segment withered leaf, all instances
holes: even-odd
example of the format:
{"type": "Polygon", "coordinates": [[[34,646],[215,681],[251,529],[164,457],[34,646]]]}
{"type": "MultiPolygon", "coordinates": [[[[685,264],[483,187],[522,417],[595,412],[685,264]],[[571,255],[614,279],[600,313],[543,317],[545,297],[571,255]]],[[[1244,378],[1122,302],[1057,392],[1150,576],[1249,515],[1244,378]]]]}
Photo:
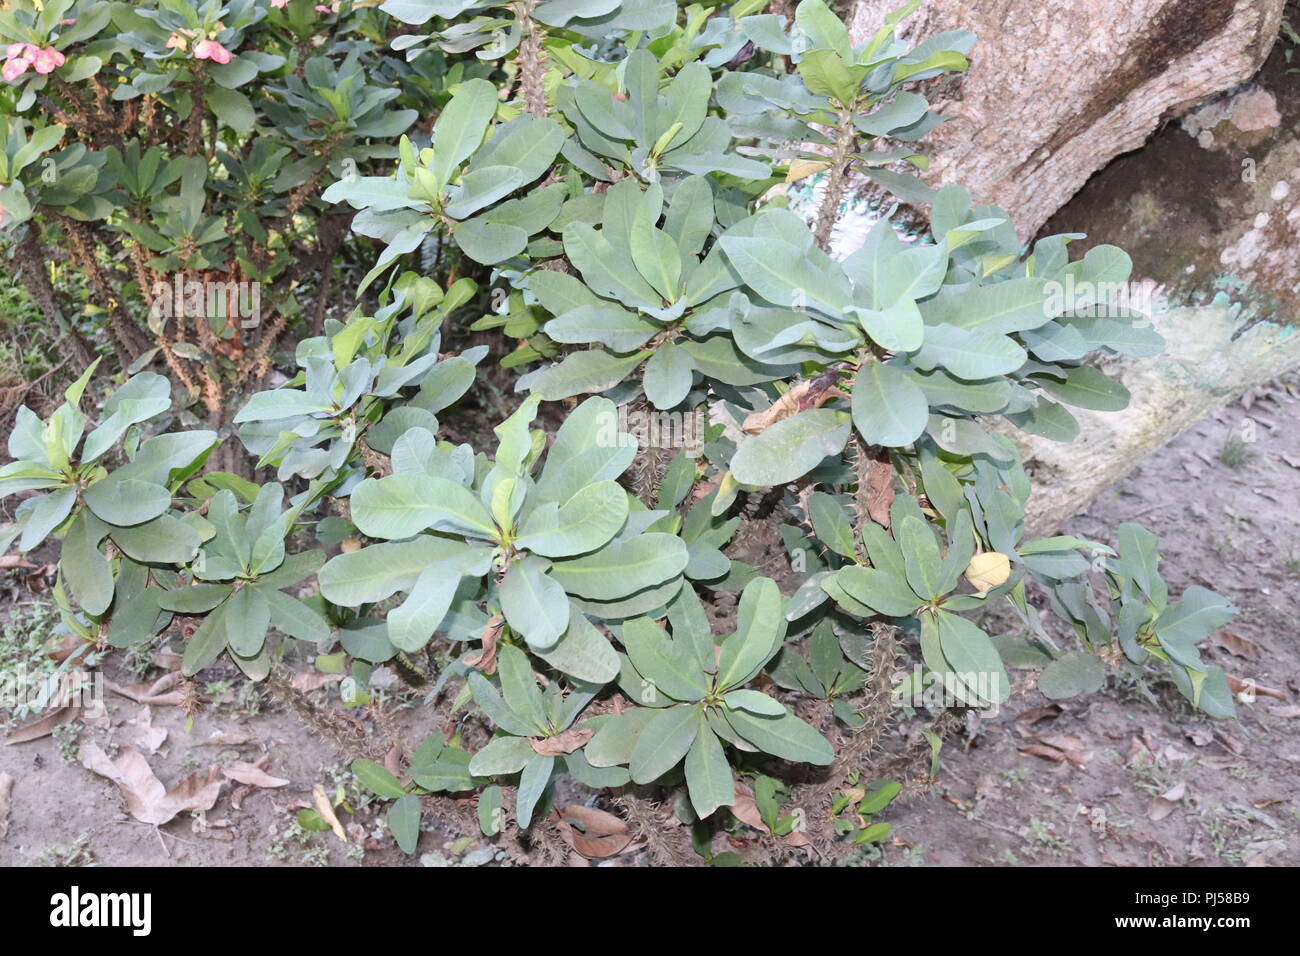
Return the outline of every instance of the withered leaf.
{"type": "Polygon", "coordinates": [[[562,837],[572,848],[584,857],[600,859],[613,856],[624,851],[632,841],[633,837],[626,822],[613,814],[595,808],[578,805],[568,805],[557,810],[556,815],[562,837]]]}
{"type": "Polygon", "coordinates": [[[594,735],[594,731],[590,729],[570,729],[556,736],[547,738],[530,738],[530,744],[536,753],[547,756],[558,756],[572,753],[585,745],[594,735]]]}
{"type": "Polygon", "coordinates": [[[181,812],[210,810],[215,804],[223,785],[218,768],[214,765],[206,772],[196,772],[186,777],[170,790],[156,777],[142,754],[133,748],[124,748],[115,760],[109,758],[97,744],[89,743],[81,748],[81,763],[88,769],[113,781],[122,793],[126,801],[128,812],[139,821],[156,825],[165,824],[181,812]]]}

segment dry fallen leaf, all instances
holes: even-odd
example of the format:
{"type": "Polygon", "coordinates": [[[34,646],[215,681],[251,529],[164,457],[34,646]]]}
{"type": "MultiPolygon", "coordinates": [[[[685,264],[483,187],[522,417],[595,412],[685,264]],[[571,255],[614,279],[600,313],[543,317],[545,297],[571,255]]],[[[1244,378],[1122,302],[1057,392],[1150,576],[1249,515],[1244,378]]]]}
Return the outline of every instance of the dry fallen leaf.
{"type": "Polygon", "coordinates": [[[1287,719],[1292,719],[1300,716],[1300,705],[1290,705],[1285,707],[1279,706],[1270,707],[1270,713],[1275,716],[1287,719]]]}
{"type": "Polygon", "coordinates": [[[973,556],[964,573],[967,580],[982,594],[1004,583],[1010,577],[1011,567],[1009,559],[1006,555],[996,551],[978,553],[973,556]]]}
{"type": "Polygon", "coordinates": [[[799,382],[782,395],[767,409],[749,414],[742,423],[742,430],[749,435],[758,434],[775,424],[805,410],[818,408],[833,397],[845,394],[834,387],[835,374],[824,374],[799,382]]]}
{"type": "Polygon", "coordinates": [[[895,475],[891,461],[886,460],[872,459],[866,464],[865,482],[862,475],[862,466],[859,465],[859,488],[855,495],[859,508],[864,508],[869,518],[877,524],[888,530],[890,526],[890,510],[895,497],[894,481],[895,475]]]}
{"type": "Polygon", "coordinates": [[[1148,808],[1147,817],[1153,821],[1162,820],[1171,814],[1179,805],[1186,793],[1186,784],[1183,780],[1165,792],[1153,798],[1148,808]]]}
{"type": "Polygon", "coordinates": [[[338,838],[345,843],[349,842],[346,833],[324,791],[319,785],[315,785],[312,790],[313,802],[314,807],[338,838]]]}
{"type": "Polygon", "coordinates": [[[749,786],[738,781],[735,785],[736,799],[728,808],[735,817],[744,823],[765,833],[770,833],[757,807],[752,790],[749,786]]]}
{"type": "Polygon", "coordinates": [[[1043,706],[1030,708],[1019,713],[1016,718],[1016,723],[1030,726],[1044,719],[1055,719],[1063,713],[1063,708],[1058,704],[1050,704],[1043,706]]]}
{"type": "Polygon", "coordinates": [[[289,784],[289,780],[272,776],[268,774],[260,767],[254,764],[245,762],[235,762],[222,769],[222,773],[228,778],[244,785],[264,789],[271,789],[285,786],[289,784]]]}
{"type": "Polygon", "coordinates": [[[496,657],[499,640],[504,628],[504,619],[494,615],[488,621],[481,635],[482,647],[476,652],[472,653],[465,658],[464,662],[467,666],[475,668],[487,675],[493,675],[496,671],[496,657]]]}
{"type": "Polygon", "coordinates": [[[152,726],[152,710],[147,705],[142,707],[137,717],[124,725],[123,736],[125,742],[138,748],[148,755],[155,755],[169,734],[166,728],[152,726]]]}
{"type": "Polygon", "coordinates": [[[826,161],[802,160],[793,160],[787,169],[785,183],[792,183],[803,179],[829,167],[830,163],[826,161]]]}
{"type": "Polygon", "coordinates": [[[1242,679],[1229,675],[1225,675],[1231,693],[1235,695],[1245,692],[1249,692],[1257,696],[1271,697],[1280,700],[1288,700],[1286,693],[1277,689],[1256,683],[1251,679],[1242,679]]]}
{"type": "Polygon", "coordinates": [[[38,566],[17,555],[0,555],[0,570],[5,570],[18,568],[29,569],[33,569],[38,566]]]}
{"type": "Polygon", "coordinates": [[[0,772],[0,840],[7,835],[11,804],[10,800],[14,781],[13,777],[7,773],[0,772]]]}
{"type": "Polygon", "coordinates": [[[572,753],[585,745],[594,735],[594,731],[590,729],[571,729],[556,736],[547,738],[530,738],[530,744],[536,753],[546,756],[558,756],[572,753]]]}
{"type": "Polygon", "coordinates": [[[1024,755],[1040,756],[1061,763],[1067,762],[1077,767],[1084,767],[1090,754],[1086,753],[1084,740],[1076,736],[1064,734],[1045,734],[1032,738],[1032,742],[1021,746],[1018,751],[1024,755]]]}
{"type": "Polygon", "coordinates": [[[326,685],[342,681],[344,674],[329,674],[317,672],[302,672],[294,675],[290,682],[293,689],[304,693],[317,690],[326,685]]]}
{"type": "Polygon", "coordinates": [[[16,729],[5,738],[5,745],[22,743],[48,736],[56,727],[74,720],[80,715],[81,709],[78,705],[70,704],[55,709],[32,720],[16,729]]]}
{"type": "Polygon", "coordinates": [[[133,748],[124,748],[116,759],[111,759],[97,744],[89,743],[81,748],[81,763],[88,769],[113,781],[122,792],[131,815],[139,821],[156,825],[165,824],[181,812],[210,810],[219,797],[223,782],[215,765],[205,773],[197,772],[185,778],[169,791],[154,774],[143,755],[133,748]]]}
{"type": "Polygon", "coordinates": [[[584,857],[593,858],[606,858],[623,852],[632,841],[633,836],[624,820],[610,813],[594,808],[577,805],[569,805],[557,810],[556,814],[562,838],[576,851],[584,857]]]}
{"type": "Polygon", "coordinates": [[[105,685],[108,689],[137,703],[159,706],[179,706],[184,698],[183,691],[173,690],[183,678],[179,671],[172,671],[152,682],[123,686],[106,680],[105,685]]]}
{"type": "Polygon", "coordinates": [[[1263,653],[1257,644],[1230,631],[1220,630],[1213,635],[1211,640],[1213,644],[1239,657],[1250,660],[1259,660],[1263,653]]]}

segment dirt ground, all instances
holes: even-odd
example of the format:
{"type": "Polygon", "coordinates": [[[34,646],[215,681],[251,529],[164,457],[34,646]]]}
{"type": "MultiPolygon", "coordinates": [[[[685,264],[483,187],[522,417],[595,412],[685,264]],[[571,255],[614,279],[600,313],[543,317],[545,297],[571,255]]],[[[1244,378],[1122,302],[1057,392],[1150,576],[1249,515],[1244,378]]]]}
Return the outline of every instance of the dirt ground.
{"type": "MultiPolygon", "coordinates": [[[[1033,689],[1034,671],[1015,671],[1018,692],[998,715],[979,719],[943,748],[937,781],[927,795],[893,806],[876,818],[894,823],[894,839],[879,852],[861,854],[855,862],[871,865],[1294,865],[1300,862],[1300,644],[1295,623],[1300,606],[1300,386],[1274,386],[1187,432],[1072,522],[1067,531],[1106,541],[1120,521],[1140,520],[1161,534],[1164,572],[1174,594],[1193,583],[1211,586],[1230,596],[1242,613],[1202,649],[1209,660],[1273,693],[1239,705],[1239,720],[1219,723],[1195,714],[1168,684],[1114,676],[1096,697],[1053,705],[1033,689]],[[1044,737],[1072,759],[1059,762],[1023,751],[1044,737]]],[[[392,845],[378,808],[360,792],[337,751],[264,693],[219,670],[202,686],[209,703],[190,725],[179,706],[144,706],[110,691],[106,714],[29,742],[0,747],[0,772],[13,778],[6,823],[0,812],[0,865],[482,865],[504,858],[500,850],[462,824],[428,821],[416,857],[405,857],[392,845]],[[75,754],[90,743],[107,751],[135,745],[167,788],[194,773],[255,763],[284,784],[266,789],[226,779],[213,809],[155,826],[132,819],[115,784],[83,767],[75,754]],[[316,785],[332,797],[344,787],[339,813],[350,842],[296,826],[296,811],[311,804],[316,785]]],[[[423,739],[429,711],[394,682],[388,705],[411,740],[423,739]]],[[[103,662],[107,678],[124,687],[154,679],[163,672],[116,653],[103,662]]],[[[322,705],[335,699],[332,685],[311,692],[322,705]]]]}
{"type": "Polygon", "coordinates": [[[1296,623],[1300,601],[1300,460],[1300,390],[1278,387],[1266,399],[1234,405],[1185,433],[1066,526],[1069,532],[1113,543],[1112,530],[1122,521],[1139,520],[1160,535],[1163,572],[1173,595],[1195,583],[1228,595],[1241,613],[1203,646],[1205,658],[1260,688],[1253,703],[1239,703],[1237,721],[1212,721],[1192,711],[1169,683],[1146,686],[1159,703],[1147,700],[1137,682],[1113,677],[1102,694],[1056,707],[1035,691],[1014,697],[996,718],[981,720],[974,734],[945,746],[937,785],[928,796],[891,812],[897,837],[915,848],[885,849],[884,860],[917,859],[932,865],[1012,864],[1081,865],[1296,865],[1300,860],[1300,635],[1296,623]],[[1065,740],[1079,765],[1021,753],[1042,736],[1065,740]]]}

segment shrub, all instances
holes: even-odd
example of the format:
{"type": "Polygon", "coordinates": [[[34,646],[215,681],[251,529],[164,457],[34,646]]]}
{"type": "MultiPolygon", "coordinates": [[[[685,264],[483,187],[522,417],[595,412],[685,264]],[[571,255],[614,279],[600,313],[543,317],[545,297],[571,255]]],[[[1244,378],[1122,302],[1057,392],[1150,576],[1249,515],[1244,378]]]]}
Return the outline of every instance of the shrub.
{"type": "MultiPolygon", "coordinates": [[[[214,182],[199,151],[147,163],[181,193],[138,202],[153,224],[105,218],[141,247],[191,269],[208,244],[146,243],[171,227],[240,248],[238,268],[272,280],[297,262],[292,239],[262,267],[264,204],[296,219],[331,169],[323,200],[349,204],[355,230],[386,245],[360,287],[375,286],[375,303],[298,341],[290,379],[252,395],[233,417],[241,443],[278,482],[200,469],[218,437],[210,432],[150,433],[168,405],[165,379],[142,371],[109,399],[84,443],[79,383],[47,423],[20,412],[0,492],[44,491],[22,503],[14,533],[28,549],[53,532],[62,538],[59,604],[68,629],[121,646],[159,639],[180,621],[200,619],[184,650],[187,676],[227,653],[252,680],[270,675],[289,640],[346,652],[352,669],[343,702],[361,704],[374,666],[432,652],[457,709],[472,702],[491,736],[480,745],[431,735],[398,776],[365,759],[354,766],[364,786],[394,803],[389,822],[404,849],[415,847],[422,794],[479,789],[484,833],[500,832],[503,794],[523,829],[550,807],[558,775],[601,790],[651,784],[683,790],[675,812],[705,834],[725,823],[745,776],[773,833],[792,834],[791,803],[813,831],[873,843],[889,831],[869,818],[900,790],[887,780],[865,788],[891,708],[941,683],[949,715],[1000,704],[1011,691],[1006,666],[1041,665],[1040,689],[1054,699],[1098,690],[1110,668],[1160,662],[1190,701],[1216,717],[1234,713],[1226,679],[1194,646],[1233,613],[1227,601],[1197,586],[1171,601],[1150,532],[1124,524],[1116,548],[1070,536],[1027,536],[1023,509],[1032,490],[1011,429],[1068,442],[1078,427],[1068,408],[1121,409],[1128,393],[1083,359],[1095,351],[1151,354],[1162,343],[1142,317],[1054,296],[1056,286],[1125,282],[1129,257],[1107,245],[1071,262],[1066,235],[1022,247],[1006,214],[949,185],[934,193],[903,170],[926,165],[910,143],[941,122],[924,100],[925,81],[964,67],[973,36],[949,32],[909,49],[892,34],[905,9],[858,46],[823,0],[802,0],[792,23],[744,1],[729,10],[595,0],[508,4],[389,0],[380,9],[420,29],[391,39],[411,62],[399,82],[420,83],[427,57],[455,61],[431,137],[402,135],[395,149],[368,144],[412,125],[368,77],[393,68],[372,43],[326,39],[326,51],[289,73],[298,0],[283,13],[247,4],[188,13],[226,49],[260,48],[239,74],[272,73],[251,119],[228,108],[237,93],[164,44],[186,21],[173,5],[111,19],[116,33],[68,59],[113,63],[128,86],[148,75],[182,117],[201,91],[226,90],[199,123],[244,158],[214,182]],[[469,328],[520,340],[503,365],[537,365],[514,381],[524,400],[495,430],[495,447],[438,437],[479,375],[487,348],[442,352],[469,328]],[[859,250],[838,262],[827,252],[851,173],[932,206],[928,236],[901,236],[883,215],[859,250]],[[766,527],[795,569],[779,583],[722,549],[766,527]],[[639,423],[709,421],[698,441],[670,457],[662,453],[639,423]],[[785,183],[819,176],[811,223],[788,208],[785,183]],[[990,635],[983,624],[993,604],[1007,602],[1023,621],[1023,635],[990,635]],[[889,700],[897,652],[924,667],[889,700]],[[433,248],[433,276],[396,268],[403,256],[433,248]],[[373,175],[340,175],[335,148],[372,163],[373,175]],[[324,141],[309,118],[328,108],[339,123],[324,141]],[[215,215],[242,227],[233,235],[200,224],[215,215]],[[234,188],[250,169],[269,195],[234,188]],[[319,543],[358,540],[327,561],[319,543]],[[270,177],[293,150],[300,173],[270,177]],[[830,769],[791,777],[782,761],[830,769]],[[1052,634],[1034,595],[1065,625],[1052,634]],[[318,594],[289,594],[316,573],[318,594]],[[561,407],[559,430],[533,426],[561,407]]],[[[116,168],[106,153],[68,146],[55,162],[116,168]]],[[[22,156],[29,161],[57,146],[65,132],[45,125],[22,156]]],[[[34,211],[52,204],[34,180],[21,188],[34,211]]],[[[67,205],[97,210],[95,186],[67,205]]],[[[39,39],[67,48],[52,25],[39,39]]]]}

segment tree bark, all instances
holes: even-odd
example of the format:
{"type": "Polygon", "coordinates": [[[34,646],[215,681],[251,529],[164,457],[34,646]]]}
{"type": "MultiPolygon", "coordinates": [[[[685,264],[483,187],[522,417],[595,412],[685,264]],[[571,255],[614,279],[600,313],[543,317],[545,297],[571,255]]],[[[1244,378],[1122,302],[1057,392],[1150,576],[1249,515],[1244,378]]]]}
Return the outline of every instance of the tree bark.
{"type": "MultiPolygon", "coordinates": [[[[1000,205],[1010,213],[1023,239],[1029,237],[1094,174],[1118,155],[1138,148],[1164,121],[1251,77],[1262,65],[1277,36],[1284,0],[928,0],[917,13],[902,23],[899,35],[913,42],[946,30],[968,29],[978,36],[966,74],[938,87],[931,99],[937,112],[951,117],[920,144],[933,161],[923,178],[935,186],[956,182],[966,187],[977,202],[1000,205]]],[[[857,42],[872,35],[899,0],[857,0],[850,31],[857,42]]]]}

